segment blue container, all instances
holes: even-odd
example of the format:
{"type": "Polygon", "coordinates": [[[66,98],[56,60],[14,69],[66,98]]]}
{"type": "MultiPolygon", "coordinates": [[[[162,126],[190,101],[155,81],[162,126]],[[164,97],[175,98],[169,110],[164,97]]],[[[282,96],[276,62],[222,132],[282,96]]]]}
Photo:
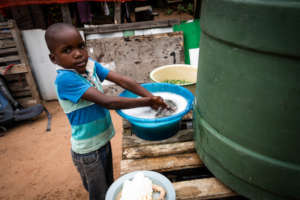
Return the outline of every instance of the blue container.
{"type": "MultiPolygon", "coordinates": [[[[170,137],[176,134],[180,127],[180,121],[183,116],[192,109],[193,104],[194,96],[190,91],[183,87],[174,84],[162,83],[146,83],[141,86],[152,92],[168,92],[180,95],[187,100],[187,105],[185,109],[181,112],[171,116],[165,117],[160,118],[150,119],[139,118],[127,115],[121,110],[117,110],[117,113],[121,116],[126,119],[130,122],[132,126],[132,130],[134,134],[139,137],[146,140],[162,140],[170,137]]],[[[137,98],[137,95],[129,91],[125,90],[119,95],[122,97],[137,98]]]]}

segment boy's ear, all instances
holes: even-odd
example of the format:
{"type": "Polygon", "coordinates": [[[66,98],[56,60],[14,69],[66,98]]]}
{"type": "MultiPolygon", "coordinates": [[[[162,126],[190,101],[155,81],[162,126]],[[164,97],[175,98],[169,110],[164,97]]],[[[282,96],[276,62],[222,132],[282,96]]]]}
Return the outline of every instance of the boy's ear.
{"type": "Polygon", "coordinates": [[[50,53],[49,56],[50,59],[52,63],[57,64],[56,61],[54,54],[50,53]]]}

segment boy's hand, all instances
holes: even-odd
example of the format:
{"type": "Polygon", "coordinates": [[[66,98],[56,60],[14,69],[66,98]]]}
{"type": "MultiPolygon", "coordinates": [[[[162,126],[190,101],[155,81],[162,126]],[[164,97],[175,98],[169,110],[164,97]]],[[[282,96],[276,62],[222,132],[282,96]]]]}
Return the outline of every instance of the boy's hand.
{"type": "Polygon", "coordinates": [[[163,98],[162,98],[159,96],[152,96],[150,100],[150,105],[152,109],[156,110],[160,108],[167,108],[167,104],[164,102],[163,98]]]}

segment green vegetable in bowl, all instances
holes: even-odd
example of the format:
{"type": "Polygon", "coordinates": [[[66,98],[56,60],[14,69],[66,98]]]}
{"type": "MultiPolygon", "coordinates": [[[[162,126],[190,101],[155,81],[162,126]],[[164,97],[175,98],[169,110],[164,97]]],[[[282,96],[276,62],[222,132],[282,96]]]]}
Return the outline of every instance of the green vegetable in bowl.
{"type": "Polygon", "coordinates": [[[191,82],[190,81],[182,80],[167,80],[169,79],[163,81],[164,83],[179,84],[179,85],[186,84],[190,84],[191,82]]]}

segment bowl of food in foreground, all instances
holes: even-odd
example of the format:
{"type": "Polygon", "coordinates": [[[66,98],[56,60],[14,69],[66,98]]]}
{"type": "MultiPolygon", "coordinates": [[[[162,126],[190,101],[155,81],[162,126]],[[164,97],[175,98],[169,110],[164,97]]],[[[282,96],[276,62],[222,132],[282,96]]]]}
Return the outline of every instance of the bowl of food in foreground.
{"type": "MultiPolygon", "coordinates": [[[[160,110],[153,110],[150,106],[146,107],[142,107],[129,109],[125,109],[117,110],[118,114],[130,122],[131,126],[131,131],[138,137],[147,140],[161,140],[166,139],[176,134],[180,127],[180,122],[183,116],[189,112],[192,108],[193,104],[194,96],[190,91],[185,88],[181,86],[176,85],[167,83],[146,83],[141,85],[156,96],[161,96],[171,109],[171,110],[166,109],[160,110]]],[[[138,98],[140,97],[126,90],[119,95],[123,97],[134,98],[138,98]]]]}
{"type": "Polygon", "coordinates": [[[166,177],[161,174],[157,172],[151,171],[135,171],[124,175],[116,180],[109,188],[106,194],[105,200],[175,200],[176,196],[175,191],[172,184],[166,177]]]}

